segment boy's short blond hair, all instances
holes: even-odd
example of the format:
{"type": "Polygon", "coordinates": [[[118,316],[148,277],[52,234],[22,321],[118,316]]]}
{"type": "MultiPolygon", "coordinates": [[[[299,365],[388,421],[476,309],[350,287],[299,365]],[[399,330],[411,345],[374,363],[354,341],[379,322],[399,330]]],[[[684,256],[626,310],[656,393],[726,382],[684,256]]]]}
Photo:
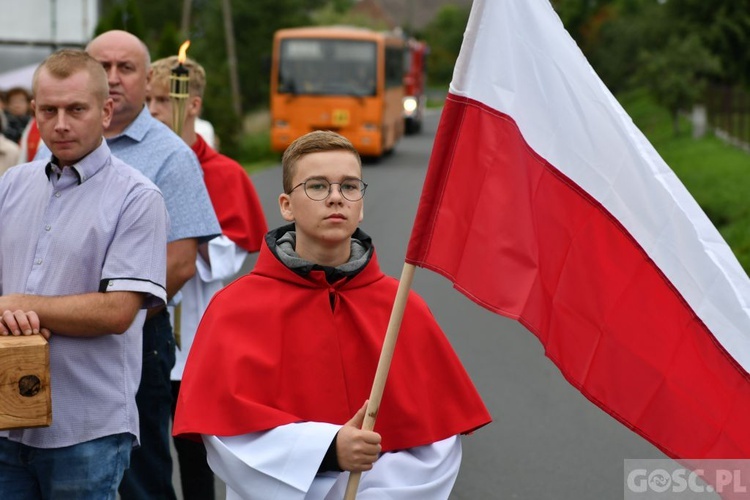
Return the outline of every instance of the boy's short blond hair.
{"type": "MultiPolygon", "coordinates": [[[[206,74],[204,68],[194,60],[187,57],[183,65],[189,72],[188,92],[190,96],[203,97],[206,85],[206,74]]],[[[151,84],[164,85],[169,86],[169,78],[172,71],[179,63],[178,56],[171,56],[154,61],[151,65],[152,72],[151,79],[151,84]]]]}
{"type": "Polygon", "coordinates": [[[361,169],[361,159],[359,153],[348,139],[338,133],[327,131],[314,131],[306,134],[298,138],[289,145],[282,156],[282,180],[284,192],[289,194],[293,186],[294,168],[299,160],[306,155],[319,152],[336,151],[346,151],[351,153],[355,156],[361,169]]]}

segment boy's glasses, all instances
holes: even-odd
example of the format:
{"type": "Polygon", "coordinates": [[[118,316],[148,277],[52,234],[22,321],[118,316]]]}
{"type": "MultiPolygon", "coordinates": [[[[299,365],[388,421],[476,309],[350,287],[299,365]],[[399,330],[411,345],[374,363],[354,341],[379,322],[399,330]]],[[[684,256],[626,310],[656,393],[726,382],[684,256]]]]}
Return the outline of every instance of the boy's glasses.
{"type": "Polygon", "coordinates": [[[321,178],[311,178],[293,187],[288,194],[289,194],[300,186],[304,186],[304,192],[311,200],[318,201],[326,200],[331,194],[333,185],[339,185],[339,191],[344,198],[349,201],[358,201],[363,198],[368,185],[360,179],[348,179],[338,183],[333,183],[321,178]]]}

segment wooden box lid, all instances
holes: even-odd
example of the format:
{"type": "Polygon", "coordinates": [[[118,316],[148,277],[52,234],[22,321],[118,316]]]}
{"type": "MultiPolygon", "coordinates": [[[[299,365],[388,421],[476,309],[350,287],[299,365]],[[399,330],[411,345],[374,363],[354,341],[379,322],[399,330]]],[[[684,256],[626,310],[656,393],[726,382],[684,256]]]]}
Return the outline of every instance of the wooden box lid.
{"type": "Polygon", "coordinates": [[[40,335],[31,335],[27,336],[0,336],[0,430],[49,426],[52,420],[49,366],[49,343],[40,335]]]}

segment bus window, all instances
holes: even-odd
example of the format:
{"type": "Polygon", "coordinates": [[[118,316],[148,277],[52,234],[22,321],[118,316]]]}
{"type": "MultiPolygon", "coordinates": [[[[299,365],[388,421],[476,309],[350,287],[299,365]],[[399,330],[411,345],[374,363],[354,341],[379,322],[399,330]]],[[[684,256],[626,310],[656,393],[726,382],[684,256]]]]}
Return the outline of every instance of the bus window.
{"type": "Polygon", "coordinates": [[[403,50],[399,48],[388,47],[386,50],[385,66],[386,84],[387,87],[403,86],[403,50]]]}
{"type": "Polygon", "coordinates": [[[367,96],[375,94],[376,57],[376,45],[372,42],[365,42],[341,40],[291,39],[282,42],[281,49],[278,89],[279,93],[326,95],[340,95],[367,96]]]}

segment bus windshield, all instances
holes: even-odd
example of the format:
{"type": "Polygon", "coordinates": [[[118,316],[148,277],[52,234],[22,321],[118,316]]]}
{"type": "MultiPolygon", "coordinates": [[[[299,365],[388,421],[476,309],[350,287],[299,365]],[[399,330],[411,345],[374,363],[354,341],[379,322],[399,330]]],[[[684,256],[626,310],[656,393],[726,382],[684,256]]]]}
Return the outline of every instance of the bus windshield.
{"type": "Polygon", "coordinates": [[[375,42],[337,39],[321,39],[300,38],[296,39],[286,39],[281,42],[278,78],[278,92],[290,94],[375,96],[377,88],[376,46],[375,42]]]}

